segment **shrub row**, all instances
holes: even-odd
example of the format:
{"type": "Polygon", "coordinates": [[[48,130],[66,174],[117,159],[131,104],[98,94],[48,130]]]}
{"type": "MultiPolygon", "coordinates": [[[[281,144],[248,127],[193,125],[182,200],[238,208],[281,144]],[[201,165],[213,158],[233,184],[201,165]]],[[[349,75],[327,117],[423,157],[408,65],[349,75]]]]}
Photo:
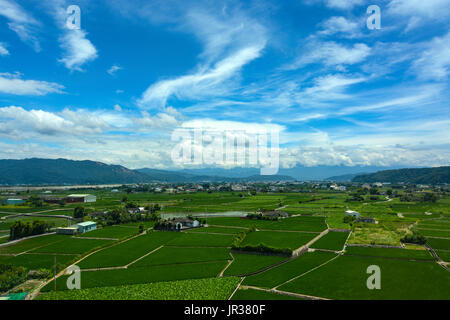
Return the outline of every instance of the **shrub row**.
{"type": "Polygon", "coordinates": [[[253,252],[258,253],[275,255],[292,256],[293,251],[291,249],[287,248],[279,248],[268,246],[264,244],[261,243],[257,245],[233,246],[235,245],[232,246],[232,250],[236,251],[245,252],[253,252]]]}

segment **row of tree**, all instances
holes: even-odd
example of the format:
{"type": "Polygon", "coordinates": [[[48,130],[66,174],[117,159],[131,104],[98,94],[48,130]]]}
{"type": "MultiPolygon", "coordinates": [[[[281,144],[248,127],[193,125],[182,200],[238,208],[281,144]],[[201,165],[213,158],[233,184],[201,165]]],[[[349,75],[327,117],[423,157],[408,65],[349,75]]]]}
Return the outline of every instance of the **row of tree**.
{"type": "Polygon", "coordinates": [[[10,240],[14,240],[29,236],[37,235],[46,233],[50,231],[54,224],[36,220],[32,222],[23,222],[19,220],[13,223],[10,228],[10,240]]]}

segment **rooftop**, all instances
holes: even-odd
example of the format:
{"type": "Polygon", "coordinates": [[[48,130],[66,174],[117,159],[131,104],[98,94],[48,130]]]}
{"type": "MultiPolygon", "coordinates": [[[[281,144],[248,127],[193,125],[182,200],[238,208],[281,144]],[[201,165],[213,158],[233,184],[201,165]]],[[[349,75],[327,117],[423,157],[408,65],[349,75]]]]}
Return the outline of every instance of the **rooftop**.
{"type": "Polygon", "coordinates": [[[96,223],[92,221],[88,221],[84,222],[78,223],[78,226],[86,226],[95,225],[96,223]]]}

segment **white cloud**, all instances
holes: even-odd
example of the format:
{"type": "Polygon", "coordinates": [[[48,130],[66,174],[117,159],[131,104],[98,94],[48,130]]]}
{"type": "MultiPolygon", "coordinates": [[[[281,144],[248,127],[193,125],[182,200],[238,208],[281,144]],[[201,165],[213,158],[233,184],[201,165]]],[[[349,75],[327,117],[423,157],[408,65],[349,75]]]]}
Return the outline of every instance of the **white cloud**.
{"type": "Polygon", "coordinates": [[[8,27],[17,34],[22,41],[29,44],[33,46],[34,50],[38,52],[41,50],[39,42],[35,35],[38,27],[40,27],[40,23],[36,20],[18,4],[14,1],[10,0],[0,0],[0,16],[4,16],[8,21],[8,27]]]}
{"type": "Polygon", "coordinates": [[[289,69],[294,69],[301,68],[309,64],[313,64],[318,63],[323,64],[326,66],[336,66],[357,64],[365,60],[370,55],[371,49],[366,44],[360,43],[353,44],[353,46],[345,46],[332,41],[328,42],[321,42],[314,40],[307,44],[303,54],[292,64],[286,68],[289,69]]]}
{"type": "Polygon", "coordinates": [[[432,23],[436,23],[436,21],[446,21],[450,16],[450,2],[447,0],[393,0],[388,5],[388,13],[394,15],[400,16],[408,18],[408,25],[406,31],[408,31],[420,26],[427,22],[432,23]]]}
{"type": "Polygon", "coordinates": [[[36,95],[40,96],[45,95],[51,93],[62,93],[64,86],[56,83],[43,81],[31,80],[24,80],[20,79],[20,75],[15,75],[6,73],[2,73],[0,76],[0,92],[9,94],[18,95],[36,95]]]}
{"type": "Polygon", "coordinates": [[[61,42],[61,46],[65,52],[64,57],[59,60],[61,62],[69,69],[72,70],[82,71],[81,67],[86,63],[90,61],[94,60],[98,57],[96,48],[93,45],[86,37],[86,33],[82,30],[68,30],[65,34],[60,40],[61,42]]]}
{"type": "Polygon", "coordinates": [[[360,31],[361,27],[359,23],[354,21],[349,20],[344,17],[340,16],[333,16],[320,24],[322,29],[317,33],[320,35],[330,36],[331,35],[339,34],[347,38],[352,38],[360,36],[360,31]]]}
{"type": "Polygon", "coordinates": [[[107,73],[111,75],[112,76],[114,76],[116,72],[122,69],[123,68],[117,65],[114,65],[110,67],[107,71],[107,73]]]}
{"type": "Polygon", "coordinates": [[[356,6],[363,5],[366,1],[364,0],[305,0],[304,2],[307,4],[311,4],[322,3],[326,5],[327,7],[335,9],[340,9],[344,10],[351,9],[356,6]]]}
{"type": "Polygon", "coordinates": [[[6,47],[6,44],[5,44],[1,42],[0,43],[0,56],[5,56],[10,54],[6,47]]]}
{"type": "Polygon", "coordinates": [[[114,110],[118,112],[121,112],[122,110],[121,106],[117,104],[114,106],[114,110]]]}
{"type": "Polygon", "coordinates": [[[152,116],[146,111],[142,111],[142,117],[138,118],[134,118],[133,121],[137,124],[142,127],[143,130],[150,129],[161,129],[165,130],[172,129],[180,123],[178,119],[182,115],[174,109],[169,106],[168,111],[166,108],[166,112],[162,112],[155,115],[156,116],[152,116]]]}
{"type": "Polygon", "coordinates": [[[153,84],[144,92],[138,103],[142,108],[160,108],[166,106],[167,100],[173,96],[179,99],[191,99],[200,100],[206,97],[221,96],[233,90],[238,83],[240,72],[244,66],[259,57],[266,45],[267,38],[265,28],[259,23],[241,11],[228,8],[234,12],[229,15],[221,12],[207,11],[190,8],[187,12],[182,14],[177,23],[177,27],[180,31],[193,33],[203,44],[203,50],[199,57],[200,61],[194,71],[188,73],[175,78],[163,80],[153,84]]]}
{"type": "Polygon", "coordinates": [[[437,37],[430,41],[429,43],[425,44],[425,48],[418,59],[414,61],[413,66],[412,66],[419,78],[430,80],[436,80],[438,81],[447,79],[450,71],[450,32],[442,37],[437,37]]]}
{"type": "Polygon", "coordinates": [[[239,132],[244,131],[247,133],[253,133],[266,132],[270,130],[274,130],[280,132],[284,131],[286,129],[285,126],[280,125],[271,123],[267,123],[245,122],[238,121],[218,120],[206,118],[196,119],[186,121],[181,124],[181,128],[197,129],[212,130],[224,132],[227,131],[234,131],[239,132]]]}
{"type": "Polygon", "coordinates": [[[59,38],[60,47],[63,49],[63,56],[58,61],[64,64],[66,68],[72,71],[83,71],[82,66],[96,59],[98,55],[97,49],[87,37],[87,32],[83,30],[83,20],[80,24],[82,29],[73,29],[67,27],[66,23],[68,15],[66,11],[69,6],[73,4],[72,2],[65,0],[47,0],[45,3],[48,13],[53,16],[57,25],[63,34],[59,38]]]}
{"type": "Polygon", "coordinates": [[[243,66],[259,56],[264,45],[247,47],[240,50],[234,54],[220,61],[213,67],[204,71],[199,71],[196,73],[169,80],[163,80],[149,87],[143,94],[138,104],[143,107],[158,107],[165,106],[168,98],[173,95],[179,98],[192,98],[197,99],[208,96],[223,94],[221,84],[232,78],[243,66]]]}

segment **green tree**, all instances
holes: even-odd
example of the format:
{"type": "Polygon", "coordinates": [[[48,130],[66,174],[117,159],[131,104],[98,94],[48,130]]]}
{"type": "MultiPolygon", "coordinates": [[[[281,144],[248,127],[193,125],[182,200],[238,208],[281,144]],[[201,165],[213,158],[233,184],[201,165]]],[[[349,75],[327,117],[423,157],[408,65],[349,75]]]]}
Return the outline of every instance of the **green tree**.
{"type": "Polygon", "coordinates": [[[84,207],[81,206],[77,206],[74,210],[73,217],[77,219],[84,218],[85,214],[85,210],[84,207]]]}

